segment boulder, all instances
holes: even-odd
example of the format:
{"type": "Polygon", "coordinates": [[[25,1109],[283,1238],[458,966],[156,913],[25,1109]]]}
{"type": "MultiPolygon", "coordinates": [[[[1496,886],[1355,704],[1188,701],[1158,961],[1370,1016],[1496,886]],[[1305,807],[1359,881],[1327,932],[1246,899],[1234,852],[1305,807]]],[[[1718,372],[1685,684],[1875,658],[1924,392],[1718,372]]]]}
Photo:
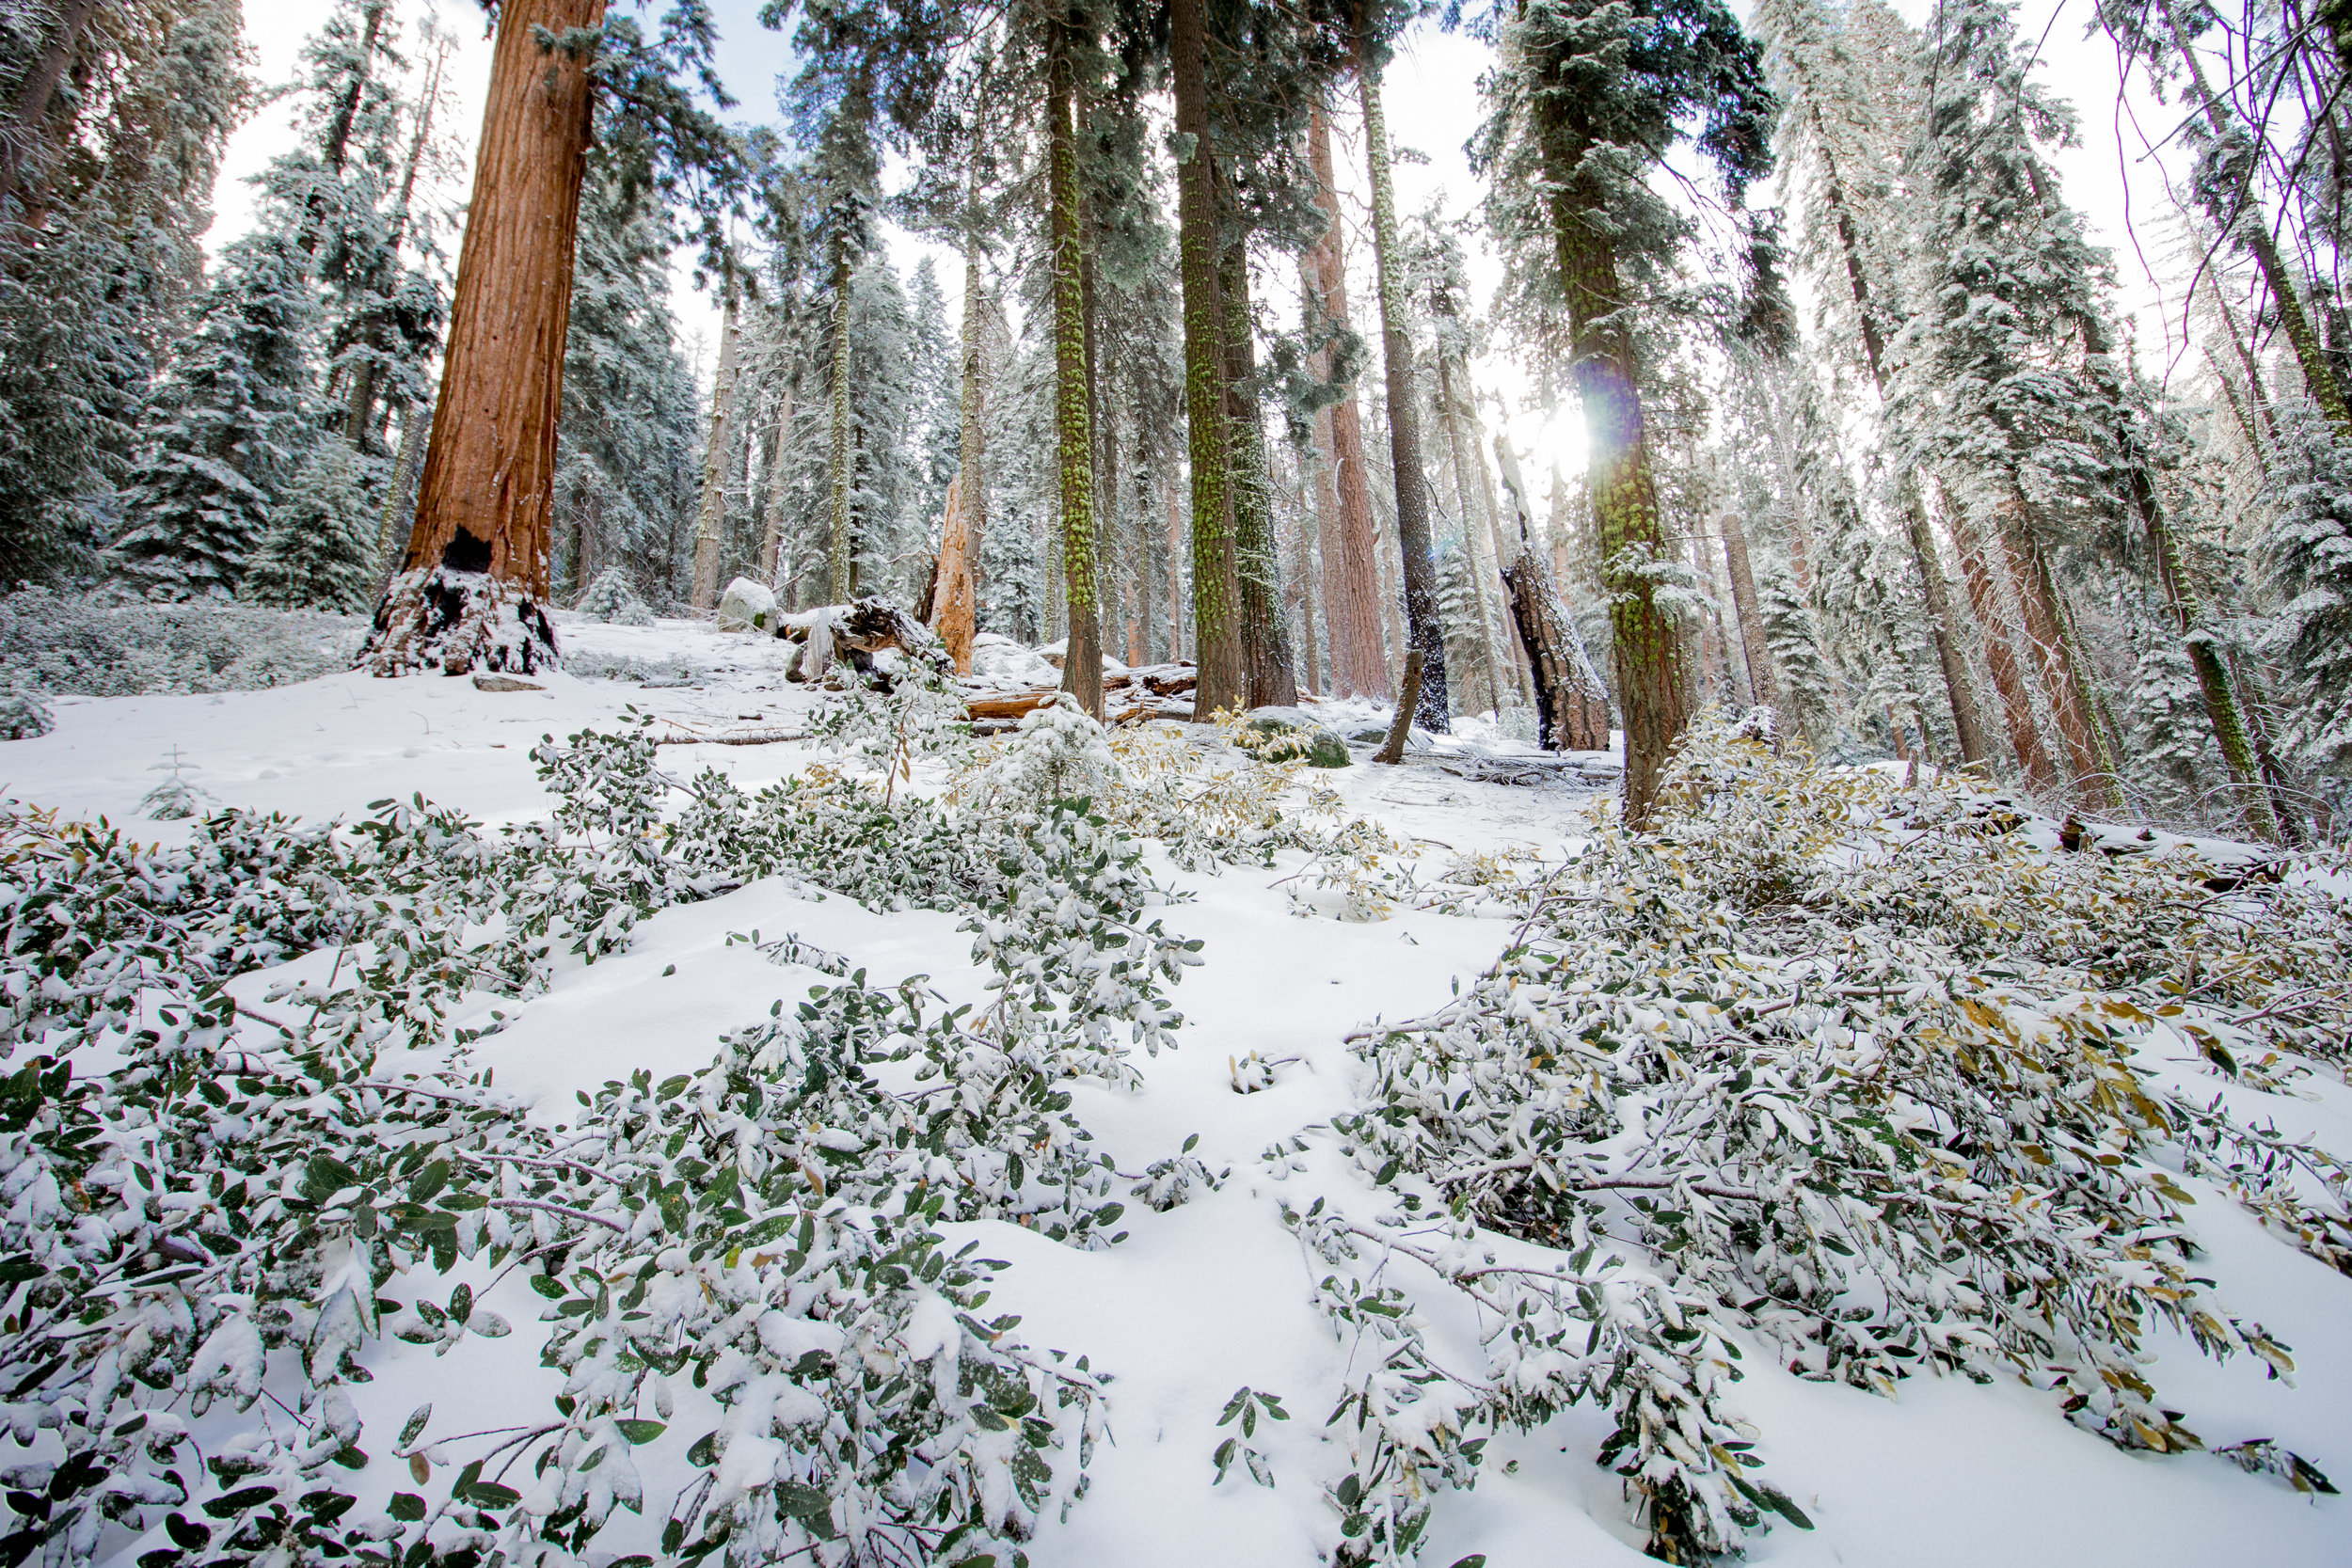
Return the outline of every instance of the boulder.
{"type": "Polygon", "coordinates": [[[1303,761],[1315,768],[1344,768],[1354,761],[1342,736],[1295,707],[1267,707],[1253,710],[1243,722],[1236,742],[1264,762],[1303,761]]]}
{"type": "Polygon", "coordinates": [[[739,577],[729,582],[722,595],[716,610],[717,630],[731,632],[772,630],[777,598],[772,591],[751,578],[739,577]]]}
{"type": "Polygon", "coordinates": [[[477,689],[486,692],[499,693],[543,690],[544,687],[532,682],[496,673],[478,673],[471,675],[472,684],[477,689]]]}

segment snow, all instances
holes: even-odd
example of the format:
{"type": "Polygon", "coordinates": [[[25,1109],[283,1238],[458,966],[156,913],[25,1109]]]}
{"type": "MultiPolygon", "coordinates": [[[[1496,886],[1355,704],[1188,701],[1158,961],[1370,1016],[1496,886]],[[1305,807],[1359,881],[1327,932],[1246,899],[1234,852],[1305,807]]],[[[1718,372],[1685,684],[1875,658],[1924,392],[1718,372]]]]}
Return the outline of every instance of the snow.
{"type": "MultiPolygon", "coordinates": [[[[1073,1110],[1122,1173],[1193,1149],[1226,1184],[1162,1214],[1131,1202],[1119,1245],[1080,1252],[1008,1224],[947,1227],[1004,1260],[989,1309],[1021,1314],[1023,1341],[1085,1354],[1110,1382],[1109,1441],[1093,1454],[1089,1493],[1028,1547],[1037,1568],[1310,1565],[1338,1544],[1337,1513],[1322,1492],[1344,1471],[1346,1429],[1322,1427],[1351,1354],[1311,1299],[1325,1270],[1280,1221],[1277,1203],[1361,1197],[1363,1180],[1318,1132],[1356,1104],[1349,1029],[1437,1007],[1495,958],[1512,932],[1502,921],[1406,909],[1366,925],[1296,918],[1280,885],[1303,858],[1200,876],[1149,854],[1151,870],[1190,898],[1163,912],[1168,928],[1205,940],[1204,960],[1171,995],[1186,1018],[1173,1050],[1136,1058],[1140,1094],[1079,1084],[1073,1110]],[[1240,1465],[1214,1485],[1218,1413],[1242,1386],[1280,1397],[1293,1418],[1257,1427],[1277,1484],[1256,1486],[1240,1465]],[[1237,1094],[1235,1065],[1253,1054],[1272,1067],[1269,1087],[1237,1094]]],[[[189,827],[137,818],[157,761],[178,747],[189,779],[225,803],[322,819],[414,792],[499,823],[548,809],[527,750],[541,737],[650,711],[660,733],[802,732],[815,694],[784,683],[785,644],[675,621],[636,628],[564,619],[559,630],[574,666],[690,670],[696,683],[672,687],[553,673],[540,692],[485,693],[461,679],[342,675],[254,692],[59,700],[53,734],[0,745],[0,781],[17,797],[169,838],[189,827]]],[[[2044,1397],[2016,1385],[1914,1378],[1894,1400],[1792,1376],[1752,1349],[1729,1410],[1760,1428],[1771,1478],[1813,1517],[1811,1533],[1782,1526],[1752,1543],[1755,1563],[1938,1566],[2352,1562],[2339,1498],[2312,1501],[2207,1454],[2129,1455],[2069,1425],[2044,1397]]],[[[887,982],[920,974],[953,1002],[977,998],[981,982],[952,914],[875,912],[778,878],[644,920],[625,954],[560,968],[548,991],[525,1003],[483,999],[460,1023],[505,1022],[474,1047],[478,1060],[552,1121],[576,1112],[574,1094],[644,1067],[660,1078],[707,1062],[718,1037],[826,981],[815,969],[771,963],[748,940],[796,935],[887,982]]],[[[2344,1482],[2352,1472],[2352,1282],[2276,1241],[2218,1195],[2194,1185],[2212,1273],[2232,1303],[2294,1348],[2295,1382],[2269,1381],[2253,1356],[2218,1366],[2161,1337],[2161,1384],[2209,1446],[2271,1436],[2344,1482]]],[[[1590,1463],[1611,1422],[1582,1407],[1537,1431],[1497,1437],[1475,1492],[1441,1498],[1421,1560],[1438,1568],[1479,1553],[1492,1566],[1644,1561],[1616,1476],[1590,1463]]],[[[516,1326],[504,1339],[462,1338],[440,1354],[385,1337],[371,1353],[375,1381],[350,1390],[378,1452],[417,1405],[433,1401],[437,1432],[499,1425],[551,1390],[539,1360],[539,1302],[512,1278],[483,1299],[516,1326]]],[[[1583,829],[1590,793],[1485,784],[1423,765],[1382,768],[1356,765],[1316,775],[1358,812],[1422,845],[1434,869],[1455,854],[1522,847],[1552,855],[1583,829]]],[[[679,778],[711,766],[752,788],[805,768],[815,753],[788,742],[664,746],[660,766],[679,778]]],[[[2233,1099],[2339,1150],[2352,1148],[2352,1091],[2321,1077],[2289,1101],[2233,1085],[2233,1099]]],[[[727,1448],[721,1488],[754,1485],[787,1467],[784,1441],[762,1438],[727,1448]]],[[[227,1386],[259,1351],[233,1323],[215,1333],[197,1360],[227,1386]]],[[[1454,1365],[1478,1365],[1475,1322],[1433,1314],[1454,1365]]],[[[777,1315],[759,1327],[784,1349],[820,1348],[807,1322],[777,1315]]],[[[1517,745],[1476,721],[1438,749],[1505,752],[1517,745]]],[[[913,1338],[931,1354],[955,1342],[944,1309],[917,1313],[913,1338]]],[[[1044,661],[981,638],[982,664],[995,674],[1044,661]]],[[[1383,715],[1366,704],[1329,704],[1316,715],[1343,731],[1383,715]]],[[[796,1392],[770,1379],[737,1403],[743,1420],[796,1392]]],[[[649,1516],[676,1478],[646,1475],[649,1516]]]]}

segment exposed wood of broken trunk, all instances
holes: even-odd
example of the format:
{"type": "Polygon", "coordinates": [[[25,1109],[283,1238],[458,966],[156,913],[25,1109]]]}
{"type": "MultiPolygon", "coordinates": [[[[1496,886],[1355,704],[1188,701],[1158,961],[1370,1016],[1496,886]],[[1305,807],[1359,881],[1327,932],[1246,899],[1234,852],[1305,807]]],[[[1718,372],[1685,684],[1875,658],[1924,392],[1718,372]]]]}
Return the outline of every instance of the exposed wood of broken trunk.
{"type": "Polygon", "coordinates": [[[1538,546],[1523,476],[1502,433],[1493,438],[1502,475],[1503,497],[1519,546],[1501,576],[1510,592],[1511,612],[1533,667],[1539,745],[1552,751],[1608,751],[1612,740],[1609,697],[1557,589],[1547,552],[1538,546]]]}

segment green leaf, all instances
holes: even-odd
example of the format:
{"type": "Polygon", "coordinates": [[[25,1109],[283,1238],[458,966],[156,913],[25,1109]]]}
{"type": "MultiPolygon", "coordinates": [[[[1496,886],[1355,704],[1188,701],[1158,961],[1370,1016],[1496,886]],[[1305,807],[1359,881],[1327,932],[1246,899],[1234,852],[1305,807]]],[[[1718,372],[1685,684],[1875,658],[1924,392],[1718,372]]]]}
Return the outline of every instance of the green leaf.
{"type": "Polygon", "coordinates": [[[667,1430],[664,1423],[638,1418],[622,1418],[615,1421],[615,1426],[631,1445],[641,1445],[654,1442],[667,1430]]]}
{"type": "Polygon", "coordinates": [[[410,1183],[407,1196],[410,1201],[421,1204],[429,1201],[446,1186],[450,1179],[452,1167],[447,1159],[437,1159],[426,1165],[410,1183]]]}
{"type": "Polygon", "coordinates": [[[417,1494],[395,1492],[391,1497],[387,1512],[392,1519],[403,1522],[418,1522],[425,1516],[426,1507],[423,1497],[417,1494]]]}
{"type": "Polygon", "coordinates": [[[432,1404],[428,1402],[419,1407],[408,1418],[402,1430],[396,1448],[403,1449],[410,1449],[427,1427],[432,1412],[432,1404]]]}
{"type": "Polygon", "coordinates": [[[520,1494],[513,1488],[495,1482],[476,1481],[465,1487],[461,1495],[464,1500],[485,1510],[501,1509],[512,1506],[519,1501],[520,1494]]]}

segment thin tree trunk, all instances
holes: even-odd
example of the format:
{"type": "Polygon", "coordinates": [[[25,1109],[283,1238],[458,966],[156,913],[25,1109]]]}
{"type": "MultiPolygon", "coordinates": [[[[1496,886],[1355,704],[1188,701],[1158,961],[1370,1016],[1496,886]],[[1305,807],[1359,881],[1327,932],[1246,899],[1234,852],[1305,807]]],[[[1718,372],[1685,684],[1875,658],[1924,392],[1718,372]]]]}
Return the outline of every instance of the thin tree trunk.
{"type": "MultiPolygon", "coordinates": [[[[2343,439],[2352,439],[2352,406],[2309,316],[2294,277],[2273,239],[2251,186],[2237,194],[2238,212],[2214,214],[2218,220],[2235,219],[2233,237],[2240,241],[2253,257],[2279,310],[2280,323],[2293,351],[2309,392],[2343,439]]],[[[2226,139],[2232,135],[2232,114],[2211,91],[2200,57],[2185,36],[2170,0],[2157,0],[2168,29],[2185,65],[2192,94],[2216,137],[2226,139]]]]}
{"type": "Polygon", "coordinates": [[[1167,515],[1168,569],[1166,585],[1168,594],[1168,657],[1171,662],[1184,657],[1184,595],[1181,566],[1185,546],[1183,517],[1172,469],[1161,485],[1167,515]]]}
{"type": "Polygon", "coordinates": [[[784,528],[787,494],[787,452],[795,408],[794,389],[788,369],[774,419],[775,431],[774,449],[770,462],[760,551],[760,574],[762,582],[775,589],[784,528]]]}
{"type": "Polygon", "coordinates": [[[851,536],[853,472],[851,435],[850,310],[852,270],[844,241],[844,251],[836,258],[833,272],[833,349],[831,373],[831,523],[828,557],[828,594],[834,603],[848,603],[855,594],[854,560],[851,536]]]}
{"type": "Polygon", "coordinates": [[[724,282],[722,338],[707,432],[692,565],[691,606],[698,613],[707,613],[717,605],[724,506],[724,469],[731,440],[737,386],[737,364],[739,330],[739,302],[731,268],[724,282]]]}
{"type": "Polygon", "coordinates": [[[1191,476],[1194,644],[1199,670],[1195,697],[1198,715],[1245,705],[1248,697],[1234,541],[1228,524],[1229,446],[1222,358],[1224,327],[1205,62],[1205,0],[1170,0],[1170,47],[1176,130],[1189,144],[1178,169],[1181,273],[1184,308],[1184,343],[1191,476]]]}
{"type": "MultiPolygon", "coordinates": [[[[1332,456],[1332,419],[1329,405],[1315,410],[1309,448],[1299,454],[1302,483],[1312,488],[1316,541],[1324,576],[1324,626],[1327,639],[1328,689],[1344,696],[1349,689],[1339,673],[1353,628],[1343,624],[1347,611],[1340,587],[1339,500],[1332,456]]],[[[1308,372],[1318,383],[1329,381],[1331,359],[1321,340],[1325,326],[1318,310],[1320,253],[1329,238],[1328,234],[1314,246],[1298,256],[1302,309],[1302,329],[1310,345],[1308,372]]],[[[1311,629],[1307,632],[1311,685],[1323,686],[1315,678],[1315,642],[1311,629]]]]}
{"type": "Polygon", "coordinates": [[[1103,674],[1095,572],[1094,487],[1089,375],[1085,313],[1080,199],[1073,109],[1073,49],[1071,22],[1059,15],[1049,21],[1047,119],[1057,381],[1057,416],[1063,571],[1069,624],[1061,689],[1097,721],[1103,717],[1103,674]]]}
{"type": "Polygon", "coordinates": [[[1406,620],[1410,645],[1423,655],[1417,712],[1422,726],[1438,734],[1450,731],[1450,707],[1444,667],[1444,624],[1438,603],[1427,514],[1428,501],[1412,381],[1412,351],[1406,328],[1403,270],[1392,182],[1390,147],[1380,92],[1379,71],[1372,57],[1368,7],[1359,4],[1355,66],[1364,120],[1388,394],[1388,407],[1406,620]]]}
{"type": "MultiPolygon", "coordinates": [[[[407,150],[392,226],[387,240],[387,251],[395,264],[411,214],[415,188],[443,79],[447,55],[446,47],[436,51],[420,103],[418,119],[407,150]]],[[[363,451],[365,439],[375,421],[374,406],[381,379],[375,363],[371,357],[357,368],[345,412],[344,436],[355,451],[363,451]]],[[[379,353],[387,348],[380,326],[372,325],[368,341],[379,353]]]]}
{"type": "Polygon", "coordinates": [[[422,403],[410,406],[404,422],[402,441],[387,490],[379,524],[377,553],[381,564],[378,597],[395,567],[405,521],[403,515],[423,451],[430,421],[425,416],[422,403]]]}
{"type": "Polygon", "coordinates": [[[1272,503],[1270,465],[1256,387],[1253,314],[1245,244],[1237,239],[1226,251],[1220,279],[1224,299],[1224,369],[1229,434],[1229,490],[1234,516],[1234,552],[1240,593],[1242,648],[1249,707],[1295,705],[1296,690],[1281,599],[1272,503]]]}
{"type": "Polygon", "coordinates": [[[1996,510],[1994,525],[2022,612],[2025,632],[2037,672],[2074,773],[2071,800],[2097,810],[2112,803],[2112,782],[2094,731],[2095,720],[2063,626],[2047,560],[2036,538],[2027,501],[2013,488],[1996,510]]]}
{"type": "Polygon", "coordinates": [[[541,48],[537,37],[598,26],[605,0],[510,0],[501,14],[469,218],[460,253],[440,388],[416,515],[401,576],[389,588],[362,657],[378,674],[435,667],[453,675],[482,665],[527,672],[556,661],[555,635],[546,616],[557,434],[580,204],[594,101],[586,57],[541,48]]]}
{"type": "Polygon", "coordinates": [[[1764,629],[1743,524],[1737,513],[1725,511],[1721,522],[1725,557],[1740,629],[1742,656],[1753,698],[1758,705],[1777,710],[1781,705],[1776,679],[1764,629]]]}
{"type": "Polygon", "coordinates": [[[1440,407],[1439,416],[1446,432],[1461,520],[1466,563],[1472,588],[1472,601],[1477,619],[1477,638],[1489,697],[1499,720],[1503,702],[1502,665],[1496,647],[1495,607],[1488,580],[1496,566],[1479,547],[1480,520],[1470,467],[1471,452],[1466,449],[1460,424],[1460,405],[1452,367],[1440,342],[1438,353],[1440,407]]]}
{"type": "MultiPolygon", "coordinates": [[[[1318,427],[1337,499],[1337,550],[1327,547],[1324,560],[1327,617],[1332,629],[1332,683],[1336,693],[1387,700],[1392,693],[1384,633],[1379,564],[1359,404],[1353,387],[1324,414],[1318,427]]],[[[1319,103],[1311,113],[1308,147],[1327,227],[1312,250],[1319,321],[1331,329],[1350,326],[1342,224],[1327,116],[1319,103]]]]}

